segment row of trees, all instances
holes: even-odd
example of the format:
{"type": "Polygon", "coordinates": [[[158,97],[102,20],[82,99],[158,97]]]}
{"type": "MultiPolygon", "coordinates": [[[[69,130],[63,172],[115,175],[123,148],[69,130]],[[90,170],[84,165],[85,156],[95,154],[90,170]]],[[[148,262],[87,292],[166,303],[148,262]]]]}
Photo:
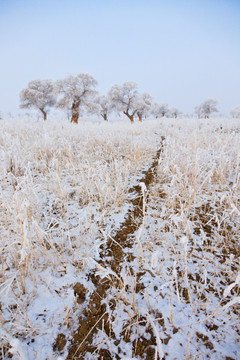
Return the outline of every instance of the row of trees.
{"type": "MultiPolygon", "coordinates": [[[[173,117],[177,118],[181,113],[177,108],[169,108],[167,104],[159,104],[153,100],[152,96],[147,93],[139,94],[136,82],[126,82],[121,85],[114,85],[109,91],[107,95],[99,95],[96,90],[97,82],[90,74],[85,73],[81,73],[75,76],[71,75],[65,78],[56,81],[48,80],[36,80],[29,82],[28,87],[22,90],[20,93],[21,108],[33,108],[39,110],[42,114],[45,121],[49,110],[52,106],[70,112],[71,116],[71,122],[78,123],[79,117],[84,111],[89,114],[95,114],[107,121],[111,112],[122,113],[127,116],[132,124],[137,116],[140,122],[144,118],[151,115],[157,118],[162,117],[173,117]]],[[[196,112],[199,117],[209,117],[210,114],[217,111],[217,101],[209,99],[196,108],[196,112]]]]}
{"type": "Polygon", "coordinates": [[[49,108],[53,107],[64,110],[70,111],[71,115],[71,122],[78,123],[79,117],[84,111],[89,114],[96,114],[107,121],[112,112],[122,113],[128,117],[132,123],[137,116],[140,121],[149,115],[153,115],[157,117],[169,116],[176,117],[182,112],[175,108],[170,109],[167,104],[159,104],[153,101],[153,98],[147,93],[140,94],[137,89],[137,84],[134,82],[126,82],[121,85],[114,85],[110,90],[107,95],[99,95],[96,90],[97,82],[91,75],[85,73],[81,73],[75,76],[70,75],[65,78],[54,82],[50,80],[36,80],[29,82],[28,87],[22,90],[20,93],[21,108],[34,108],[38,110],[42,113],[44,120],[46,120],[49,108]]]}

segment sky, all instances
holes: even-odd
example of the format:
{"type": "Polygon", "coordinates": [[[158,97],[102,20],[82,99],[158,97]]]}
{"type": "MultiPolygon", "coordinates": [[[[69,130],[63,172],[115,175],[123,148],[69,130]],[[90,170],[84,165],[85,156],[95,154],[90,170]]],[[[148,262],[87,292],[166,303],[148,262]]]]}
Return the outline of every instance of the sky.
{"type": "Polygon", "coordinates": [[[29,81],[37,79],[61,79],[70,74],[74,75],[83,72],[91,74],[98,82],[98,91],[103,95],[115,84],[121,84],[126,81],[134,81],[138,84],[139,92],[149,92],[157,102],[174,106],[187,113],[192,113],[197,105],[209,98],[218,99],[220,112],[228,114],[234,107],[240,106],[240,0],[101,0],[0,0],[0,115],[10,112],[13,114],[22,113],[27,110],[19,110],[19,92],[26,87],[29,81]]]}

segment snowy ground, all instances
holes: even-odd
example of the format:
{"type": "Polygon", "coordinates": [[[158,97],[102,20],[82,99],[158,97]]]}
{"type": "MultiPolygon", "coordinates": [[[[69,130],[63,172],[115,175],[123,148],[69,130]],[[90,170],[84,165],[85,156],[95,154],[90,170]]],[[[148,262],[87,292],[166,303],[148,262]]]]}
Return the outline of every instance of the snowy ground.
{"type": "MultiPolygon", "coordinates": [[[[1,249],[0,266],[0,335],[1,341],[0,358],[27,359],[152,359],[238,359],[240,355],[239,312],[239,270],[240,138],[240,125],[229,120],[177,120],[165,119],[132,124],[122,121],[114,123],[101,123],[81,122],[77,127],[61,120],[45,122],[32,119],[12,120],[1,120],[0,147],[0,243],[1,249]],[[99,322],[91,331],[91,350],[73,357],[69,352],[78,331],[81,317],[92,314],[89,310],[97,290],[91,275],[94,270],[99,277],[113,285],[102,290],[101,302],[108,316],[103,324],[104,313],[99,315],[99,322]],[[129,213],[138,215],[131,217],[132,224],[137,224],[134,231],[129,233],[116,270],[109,259],[105,253],[111,237],[115,243],[129,213]],[[143,201],[138,205],[130,201],[135,195],[128,191],[144,179],[162,143],[161,135],[165,138],[153,179],[143,194],[143,201]],[[84,290],[83,300],[78,290],[81,285],[84,290]],[[136,206],[141,206],[141,214],[134,212],[136,206]]],[[[87,343],[90,339],[86,334],[83,339],[87,343]]]]}

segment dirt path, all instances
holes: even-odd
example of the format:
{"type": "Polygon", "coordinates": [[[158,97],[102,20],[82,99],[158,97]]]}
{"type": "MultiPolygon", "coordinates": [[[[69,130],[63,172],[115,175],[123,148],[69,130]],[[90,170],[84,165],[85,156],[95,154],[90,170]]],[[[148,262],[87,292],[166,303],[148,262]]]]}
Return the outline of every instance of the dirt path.
{"type": "MultiPolygon", "coordinates": [[[[78,329],[74,335],[69,350],[67,360],[80,359],[84,359],[87,352],[93,353],[96,349],[92,344],[93,335],[100,329],[104,328],[106,335],[113,336],[108,321],[108,314],[106,310],[106,305],[102,304],[102,300],[106,297],[107,293],[112,286],[116,287],[121,286],[115,276],[102,279],[97,275],[96,270],[88,276],[97,288],[90,298],[88,304],[79,320],[79,325],[78,329]]],[[[131,237],[141,225],[143,220],[143,203],[142,188],[139,184],[129,189],[129,201],[132,205],[132,209],[128,211],[127,216],[124,222],[113,238],[108,239],[106,249],[102,249],[101,254],[101,260],[98,265],[111,270],[118,274],[121,269],[121,262],[133,260],[133,255],[124,253],[124,248],[131,248],[132,244],[131,237]]],[[[143,172],[143,177],[138,181],[145,184],[147,188],[154,180],[156,170],[161,153],[164,137],[162,137],[162,143],[153,160],[151,165],[147,170],[143,172]]],[[[86,299],[86,293],[83,286],[79,283],[74,285],[74,291],[79,303],[83,303],[86,299]]],[[[59,334],[54,346],[56,351],[62,349],[66,340],[62,338],[59,334]]],[[[111,359],[111,354],[106,350],[99,350],[99,358],[107,359],[111,359]]],[[[115,306],[113,301],[111,307],[115,306]]]]}

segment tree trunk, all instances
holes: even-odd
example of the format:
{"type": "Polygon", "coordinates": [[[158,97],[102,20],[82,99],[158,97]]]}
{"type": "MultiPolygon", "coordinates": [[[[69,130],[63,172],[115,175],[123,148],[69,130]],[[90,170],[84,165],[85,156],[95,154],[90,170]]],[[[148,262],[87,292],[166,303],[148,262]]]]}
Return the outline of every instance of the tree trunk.
{"type": "Polygon", "coordinates": [[[40,108],[40,110],[43,115],[44,120],[46,121],[47,119],[47,115],[46,111],[42,108],[40,108]]]}
{"type": "Polygon", "coordinates": [[[124,114],[130,119],[131,123],[134,123],[134,114],[132,114],[132,115],[127,112],[129,111],[123,111],[124,114]]]}
{"type": "Polygon", "coordinates": [[[79,103],[73,103],[72,106],[72,112],[71,123],[73,123],[78,124],[79,114],[79,103]]]}
{"type": "Polygon", "coordinates": [[[77,113],[73,113],[71,119],[71,123],[79,124],[78,123],[79,114],[77,113]]]}
{"type": "Polygon", "coordinates": [[[108,121],[108,118],[106,113],[102,113],[104,114],[101,114],[102,118],[106,121],[108,121]]]}
{"type": "Polygon", "coordinates": [[[137,112],[137,116],[138,116],[140,122],[142,122],[143,114],[139,112],[137,112]]]}

